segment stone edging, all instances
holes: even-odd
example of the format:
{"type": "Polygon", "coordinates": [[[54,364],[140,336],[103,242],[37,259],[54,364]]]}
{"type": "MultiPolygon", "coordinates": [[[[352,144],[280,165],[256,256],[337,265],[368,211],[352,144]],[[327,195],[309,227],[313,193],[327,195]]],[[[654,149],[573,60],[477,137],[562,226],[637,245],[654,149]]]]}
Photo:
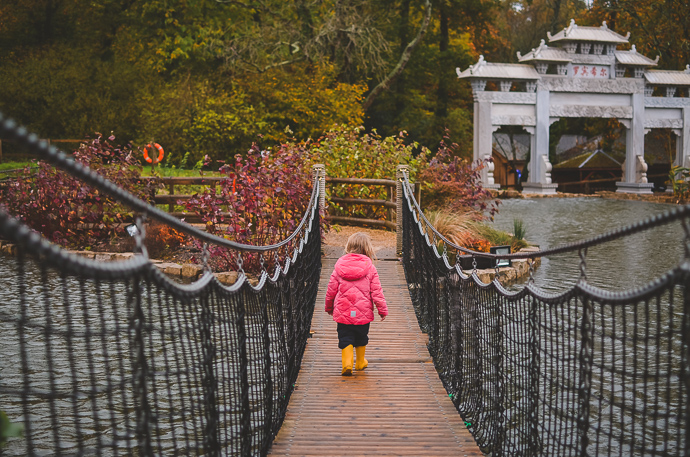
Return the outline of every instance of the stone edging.
{"type": "MultiPolygon", "coordinates": [[[[527,259],[516,259],[511,261],[511,266],[499,268],[499,280],[504,285],[513,283],[529,275],[529,265],[527,259]]],[[[483,283],[487,284],[493,281],[495,277],[495,269],[478,269],[476,272],[478,277],[483,283]]],[[[528,247],[520,250],[519,252],[539,252],[539,247],[528,247]]],[[[534,258],[534,265],[536,269],[541,263],[541,258],[534,258]]],[[[467,274],[471,274],[472,270],[464,270],[463,272],[467,274]]]]}
{"type": "Polygon", "coordinates": [[[509,189],[501,191],[492,191],[494,198],[503,199],[529,199],[552,198],[600,198],[620,200],[627,200],[644,201],[656,203],[671,204],[687,204],[688,201],[680,199],[669,193],[641,194],[623,193],[612,191],[599,191],[593,194],[583,194],[558,192],[554,194],[524,194],[518,190],[509,189]]]}
{"type": "MultiPolygon", "coordinates": [[[[173,276],[192,281],[196,280],[203,274],[203,269],[200,265],[192,264],[180,264],[151,259],[151,263],[168,276],[173,276]]],[[[68,250],[67,252],[92,260],[103,262],[124,261],[131,259],[134,255],[133,253],[115,253],[84,251],[72,251],[68,250]]],[[[237,279],[237,272],[213,273],[221,283],[225,285],[231,285],[235,283],[237,279]]],[[[15,245],[6,241],[0,240],[0,253],[13,256],[16,255],[17,250],[15,245]]],[[[258,281],[250,279],[249,282],[253,284],[258,281]]]]}
{"type": "MultiPolygon", "coordinates": [[[[203,269],[200,265],[192,264],[180,264],[151,259],[151,263],[168,276],[178,277],[186,280],[195,281],[202,275],[203,269]]],[[[518,259],[511,262],[511,266],[499,268],[499,279],[504,284],[513,283],[529,274],[529,267],[527,259],[518,259]]],[[[84,251],[66,251],[91,260],[103,262],[123,261],[131,259],[135,254],[131,253],[115,253],[84,251]]],[[[237,280],[238,272],[213,273],[223,285],[233,285],[237,280]]],[[[479,269],[475,271],[481,281],[488,284],[495,278],[495,269],[479,269]]],[[[16,246],[0,239],[0,253],[12,256],[16,255],[16,246]]],[[[518,252],[537,252],[540,248],[534,247],[527,247],[518,252]]],[[[541,258],[534,258],[535,267],[540,266],[541,258]]],[[[251,277],[248,281],[253,285],[259,282],[251,277]]],[[[465,274],[471,274],[472,270],[465,270],[465,274]]]]}

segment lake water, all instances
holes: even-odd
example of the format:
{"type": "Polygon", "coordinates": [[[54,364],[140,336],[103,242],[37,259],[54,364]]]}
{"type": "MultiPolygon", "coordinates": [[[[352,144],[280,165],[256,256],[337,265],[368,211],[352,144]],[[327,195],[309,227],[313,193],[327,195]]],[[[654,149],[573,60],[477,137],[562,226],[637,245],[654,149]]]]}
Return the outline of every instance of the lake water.
{"type": "MultiPolygon", "coordinates": [[[[522,219],[526,228],[526,239],[544,249],[589,238],[672,209],[672,205],[645,202],[582,197],[584,198],[544,198],[503,200],[494,222],[495,227],[513,233],[513,219],[522,219]]],[[[674,223],[591,248],[587,252],[587,279],[593,285],[609,290],[622,290],[643,285],[678,265],[683,253],[683,231],[678,221],[674,223]]],[[[541,259],[543,264],[536,270],[535,284],[547,291],[556,292],[569,289],[579,278],[579,258],[576,252],[541,259]]]]}

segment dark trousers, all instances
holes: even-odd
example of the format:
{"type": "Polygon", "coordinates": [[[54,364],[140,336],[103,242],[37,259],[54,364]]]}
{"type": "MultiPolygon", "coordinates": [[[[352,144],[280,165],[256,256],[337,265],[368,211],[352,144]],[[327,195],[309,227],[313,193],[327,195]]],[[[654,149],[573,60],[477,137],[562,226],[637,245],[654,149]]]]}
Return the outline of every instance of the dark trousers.
{"type": "Polygon", "coordinates": [[[362,325],[344,324],[338,322],[337,327],[339,342],[339,348],[343,349],[350,345],[357,347],[362,346],[366,346],[368,343],[368,334],[370,326],[370,323],[362,325]]]}

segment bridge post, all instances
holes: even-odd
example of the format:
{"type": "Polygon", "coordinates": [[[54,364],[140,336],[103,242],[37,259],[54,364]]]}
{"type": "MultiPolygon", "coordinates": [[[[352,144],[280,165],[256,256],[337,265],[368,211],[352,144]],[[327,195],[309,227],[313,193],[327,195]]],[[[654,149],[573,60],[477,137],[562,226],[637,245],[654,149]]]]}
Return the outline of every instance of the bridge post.
{"type": "Polygon", "coordinates": [[[326,174],[326,169],[324,164],[316,164],[312,166],[313,177],[314,181],[321,180],[321,184],[319,192],[319,210],[324,218],[326,214],[325,196],[326,174]]]}
{"type": "Polygon", "coordinates": [[[403,193],[402,182],[405,173],[409,175],[409,165],[398,165],[396,168],[396,256],[402,257],[403,241],[403,193]]]}

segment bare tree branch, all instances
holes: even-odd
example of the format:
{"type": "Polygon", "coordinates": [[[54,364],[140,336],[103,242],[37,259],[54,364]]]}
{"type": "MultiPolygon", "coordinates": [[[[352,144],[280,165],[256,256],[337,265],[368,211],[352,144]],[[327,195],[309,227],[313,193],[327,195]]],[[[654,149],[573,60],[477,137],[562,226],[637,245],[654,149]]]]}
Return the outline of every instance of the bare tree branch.
{"type": "Polygon", "coordinates": [[[401,74],[410,58],[414,49],[421,40],[427,29],[431,18],[432,6],[430,0],[425,0],[426,13],[422,23],[415,37],[405,48],[398,63],[386,77],[375,87],[371,91],[366,98],[363,104],[363,110],[366,111],[371,105],[377,96],[383,91],[388,89],[395,79],[401,74]]]}

